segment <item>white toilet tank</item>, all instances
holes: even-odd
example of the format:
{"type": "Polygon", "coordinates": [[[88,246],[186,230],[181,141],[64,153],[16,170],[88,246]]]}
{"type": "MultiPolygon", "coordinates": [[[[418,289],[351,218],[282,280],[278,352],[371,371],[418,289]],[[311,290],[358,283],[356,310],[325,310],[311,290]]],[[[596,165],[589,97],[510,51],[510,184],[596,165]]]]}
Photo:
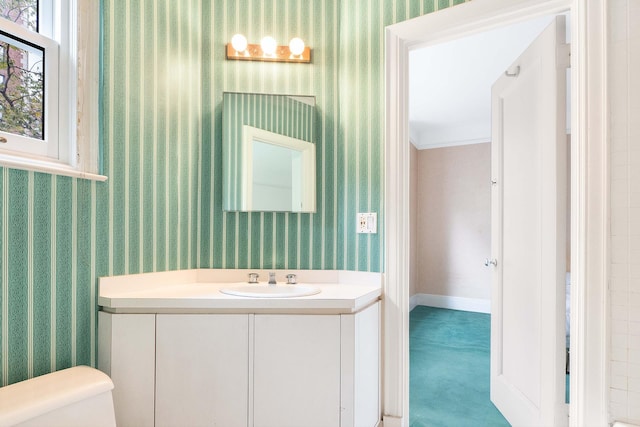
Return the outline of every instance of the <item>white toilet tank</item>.
{"type": "Polygon", "coordinates": [[[41,376],[0,388],[0,427],[11,426],[30,427],[34,426],[49,427],[116,427],[112,395],[113,383],[107,375],[93,368],[85,366],[78,366],[41,376]]]}

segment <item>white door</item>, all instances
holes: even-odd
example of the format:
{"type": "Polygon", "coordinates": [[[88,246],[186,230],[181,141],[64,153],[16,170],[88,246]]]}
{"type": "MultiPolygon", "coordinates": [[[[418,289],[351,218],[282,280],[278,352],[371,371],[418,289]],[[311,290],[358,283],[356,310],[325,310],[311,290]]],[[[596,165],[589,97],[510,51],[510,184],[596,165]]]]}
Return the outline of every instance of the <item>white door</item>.
{"type": "Polygon", "coordinates": [[[561,16],[555,19],[492,87],[492,250],[495,263],[493,267],[491,342],[491,400],[513,426],[562,426],[568,424],[567,411],[564,401],[564,303],[564,280],[566,268],[566,113],[566,69],[569,63],[569,50],[565,42],[565,18],[561,16]]]}

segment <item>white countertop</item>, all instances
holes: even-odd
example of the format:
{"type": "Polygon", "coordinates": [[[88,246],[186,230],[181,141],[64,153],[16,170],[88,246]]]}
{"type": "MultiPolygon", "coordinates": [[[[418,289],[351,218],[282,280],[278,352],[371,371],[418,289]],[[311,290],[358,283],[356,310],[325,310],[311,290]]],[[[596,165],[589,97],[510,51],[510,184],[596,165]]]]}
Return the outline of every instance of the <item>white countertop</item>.
{"type": "Polygon", "coordinates": [[[268,278],[268,270],[246,270],[199,269],[107,277],[100,278],[98,304],[106,311],[113,313],[307,313],[336,314],[357,312],[381,298],[381,273],[316,270],[275,270],[278,283],[282,284],[287,273],[295,273],[299,284],[316,286],[322,291],[318,294],[300,297],[280,298],[259,298],[228,295],[220,292],[220,289],[237,286],[241,283],[245,283],[249,272],[257,272],[262,280],[268,278]]]}

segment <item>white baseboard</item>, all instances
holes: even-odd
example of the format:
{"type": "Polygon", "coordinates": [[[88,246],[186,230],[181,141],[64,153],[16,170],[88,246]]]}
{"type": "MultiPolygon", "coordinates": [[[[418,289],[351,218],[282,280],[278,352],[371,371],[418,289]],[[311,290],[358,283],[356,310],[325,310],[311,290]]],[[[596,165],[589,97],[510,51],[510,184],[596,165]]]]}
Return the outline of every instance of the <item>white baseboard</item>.
{"type": "Polygon", "coordinates": [[[410,305],[409,310],[412,311],[416,306],[420,305],[418,301],[418,296],[423,294],[416,294],[412,296],[411,296],[409,301],[410,305]]]}
{"type": "Polygon", "coordinates": [[[403,427],[403,419],[404,418],[386,415],[384,417],[383,415],[383,420],[382,427],[403,427]]]}
{"type": "Polygon", "coordinates": [[[491,300],[448,296],[428,294],[415,294],[410,299],[410,310],[413,310],[417,305],[450,309],[474,312],[485,313],[489,314],[491,311],[491,300]]]}

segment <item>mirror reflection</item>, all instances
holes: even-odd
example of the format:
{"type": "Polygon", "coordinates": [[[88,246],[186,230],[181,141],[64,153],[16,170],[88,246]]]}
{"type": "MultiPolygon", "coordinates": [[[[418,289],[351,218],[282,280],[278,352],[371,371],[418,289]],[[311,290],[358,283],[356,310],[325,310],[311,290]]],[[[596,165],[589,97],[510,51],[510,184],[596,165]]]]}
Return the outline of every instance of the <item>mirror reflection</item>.
{"type": "Polygon", "coordinates": [[[310,96],[301,97],[296,96],[238,93],[225,92],[223,96],[223,209],[229,211],[311,212],[315,212],[315,146],[313,142],[313,129],[315,110],[315,98],[310,96]]]}

